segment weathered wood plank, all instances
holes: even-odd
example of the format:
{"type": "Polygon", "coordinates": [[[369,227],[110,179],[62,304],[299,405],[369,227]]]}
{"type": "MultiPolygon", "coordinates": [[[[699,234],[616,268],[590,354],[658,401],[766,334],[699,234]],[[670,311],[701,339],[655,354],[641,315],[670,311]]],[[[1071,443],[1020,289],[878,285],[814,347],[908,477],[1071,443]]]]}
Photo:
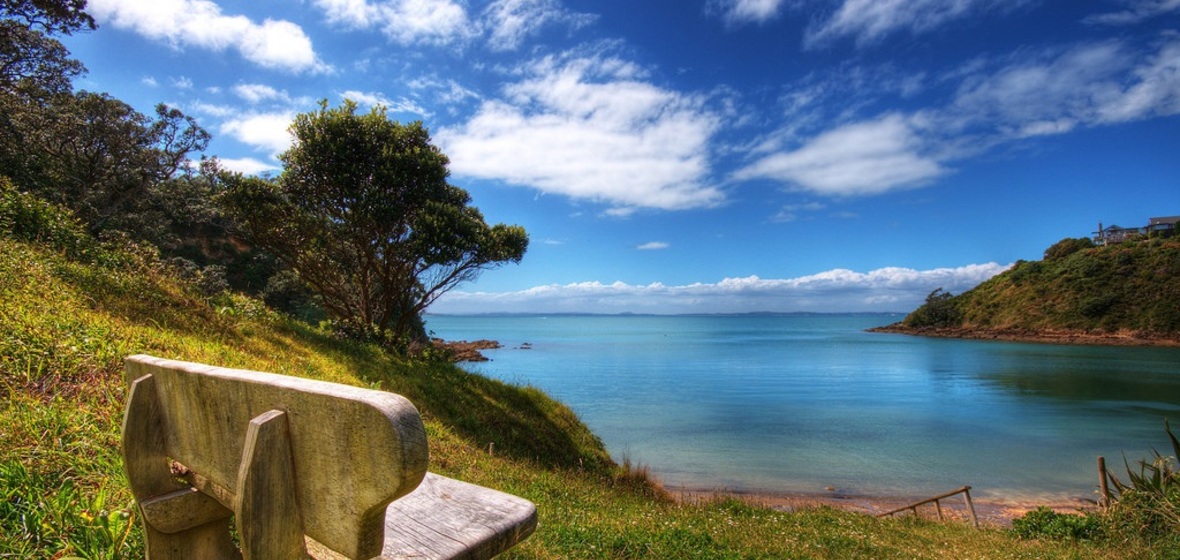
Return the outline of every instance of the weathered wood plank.
{"type": "Polygon", "coordinates": [[[141,504],[140,510],[145,520],[144,529],[147,542],[147,556],[153,560],[184,560],[197,557],[212,560],[230,560],[241,558],[229,535],[228,509],[217,510],[218,504],[211,504],[208,497],[195,498],[201,505],[201,509],[228,514],[220,516],[213,515],[201,520],[206,522],[184,527],[173,523],[173,518],[160,519],[141,503],[159,496],[167,496],[179,489],[169,471],[165,437],[169,425],[159,403],[157,385],[153,376],[136,376],[129,386],[129,395],[124,414],[122,447],[125,467],[133,494],[141,504]],[[156,527],[155,522],[160,522],[163,527],[156,527]]]}
{"type": "Polygon", "coordinates": [[[238,477],[240,488],[235,505],[235,521],[238,528],[244,560],[302,560],[309,558],[304,545],[304,533],[299,505],[296,500],[294,471],[285,412],[269,411],[250,421],[238,477]]]}
{"type": "MultiPolygon", "coordinates": [[[[297,497],[307,535],[334,550],[354,558],[370,558],[379,554],[387,503],[412,491],[426,473],[428,455],[425,431],[417,411],[409,401],[395,394],[305,379],[134,355],[126,363],[129,381],[150,375],[154,378],[157,427],[125,426],[133,436],[157,437],[164,433],[164,451],[141,461],[149,466],[160,456],[171,457],[236,495],[240,492],[238,473],[250,420],[273,409],[286,412],[297,497]]],[[[136,494],[138,500],[153,497],[161,493],[136,494]]]]}
{"type": "Polygon", "coordinates": [[[414,492],[392,503],[387,510],[385,529],[385,545],[380,558],[388,560],[411,558],[420,559],[481,559],[490,558],[523,540],[535,530],[537,522],[536,508],[532,503],[519,497],[429,473],[414,492]]]}

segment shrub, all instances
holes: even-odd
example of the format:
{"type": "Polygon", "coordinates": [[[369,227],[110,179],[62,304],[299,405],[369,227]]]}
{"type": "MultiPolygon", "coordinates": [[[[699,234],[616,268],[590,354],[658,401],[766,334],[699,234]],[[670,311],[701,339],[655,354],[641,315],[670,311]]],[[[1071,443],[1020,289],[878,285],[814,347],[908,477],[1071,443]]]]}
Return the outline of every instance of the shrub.
{"type": "Polygon", "coordinates": [[[1019,537],[1028,539],[1044,537],[1063,540],[1097,540],[1104,535],[1103,525],[1100,519],[1091,515],[1065,514],[1057,512],[1045,506],[1041,506],[1012,521],[1012,529],[1019,537]]]}
{"type": "Polygon", "coordinates": [[[1051,246],[1044,252],[1044,260],[1049,261],[1062,259],[1078,251],[1095,247],[1093,243],[1089,238],[1065,238],[1051,246]]]}

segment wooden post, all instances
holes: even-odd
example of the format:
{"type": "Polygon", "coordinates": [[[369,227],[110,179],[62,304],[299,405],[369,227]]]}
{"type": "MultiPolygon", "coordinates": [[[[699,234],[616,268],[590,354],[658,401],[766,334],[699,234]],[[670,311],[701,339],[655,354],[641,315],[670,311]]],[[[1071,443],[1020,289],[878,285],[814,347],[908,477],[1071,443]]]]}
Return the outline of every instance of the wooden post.
{"type": "Polygon", "coordinates": [[[970,486],[965,486],[963,490],[968,511],[974,527],[978,529],[979,525],[978,521],[969,490],[970,490],[970,486]]]}
{"type": "Polygon", "coordinates": [[[942,509],[939,500],[935,500],[934,503],[936,507],[937,515],[939,520],[942,521],[944,520],[942,509]]]}
{"type": "Polygon", "coordinates": [[[1104,456],[1098,456],[1097,460],[1098,470],[1100,478],[1100,496],[1099,505],[1104,508],[1109,507],[1111,501],[1108,483],[1108,474],[1106,469],[1104,456]]]}

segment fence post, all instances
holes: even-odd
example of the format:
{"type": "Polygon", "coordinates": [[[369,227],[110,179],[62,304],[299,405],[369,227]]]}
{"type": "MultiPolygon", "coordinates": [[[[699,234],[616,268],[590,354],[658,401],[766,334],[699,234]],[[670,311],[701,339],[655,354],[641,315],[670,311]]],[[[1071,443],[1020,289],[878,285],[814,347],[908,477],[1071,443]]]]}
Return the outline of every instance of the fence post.
{"type": "Polygon", "coordinates": [[[1108,484],[1108,476],[1105,464],[1104,456],[1098,456],[1097,460],[1098,470],[1100,477],[1100,495],[1099,506],[1105,508],[1110,506],[1110,494],[1108,484]]]}
{"type": "Polygon", "coordinates": [[[970,496],[970,486],[966,486],[963,490],[965,498],[966,503],[970,517],[975,528],[978,529],[979,525],[978,521],[971,497],[970,496]]]}

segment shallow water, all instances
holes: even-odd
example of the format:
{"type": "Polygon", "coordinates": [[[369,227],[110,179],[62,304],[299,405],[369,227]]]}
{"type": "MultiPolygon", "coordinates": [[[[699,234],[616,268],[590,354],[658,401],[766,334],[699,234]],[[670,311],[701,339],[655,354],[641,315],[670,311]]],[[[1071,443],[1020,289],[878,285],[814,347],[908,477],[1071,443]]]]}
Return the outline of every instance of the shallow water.
{"type": "Polygon", "coordinates": [[[427,316],[427,328],[446,340],[495,339],[505,348],[486,352],[491,361],[466,367],[497,379],[537,386],[570,406],[603,440],[614,457],[648,465],[667,486],[768,492],[817,493],[831,487],[844,494],[923,495],[971,485],[980,497],[1061,500],[1096,497],[1096,457],[1102,455],[1122,473],[1123,452],[1132,463],[1156,449],[1170,451],[1162,420],[1170,416],[1180,424],[1180,349],[1070,346],[924,338],[863,332],[868,328],[898,321],[899,315],[690,316],[427,316]]]}

